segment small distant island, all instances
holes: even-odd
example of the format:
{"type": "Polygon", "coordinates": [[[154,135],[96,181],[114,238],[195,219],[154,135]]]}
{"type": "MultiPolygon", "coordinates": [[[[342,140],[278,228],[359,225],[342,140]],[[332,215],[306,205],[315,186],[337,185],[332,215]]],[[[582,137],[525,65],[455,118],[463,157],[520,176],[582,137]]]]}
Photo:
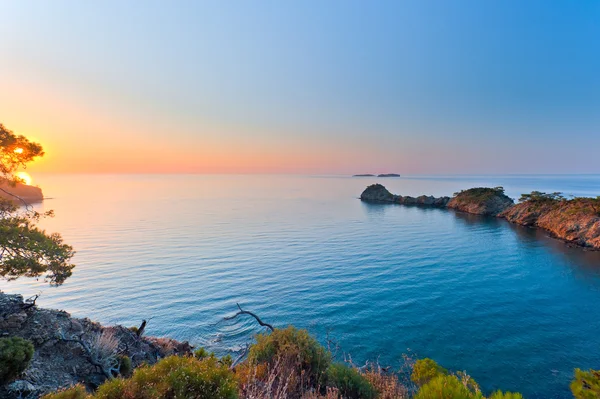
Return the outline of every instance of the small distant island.
{"type": "Polygon", "coordinates": [[[454,194],[453,197],[436,197],[423,195],[418,197],[395,195],[391,193],[381,184],[374,184],[367,187],[360,196],[360,200],[368,202],[423,206],[453,209],[457,211],[486,216],[498,217],[519,225],[541,228],[554,237],[575,245],[600,251],[600,196],[595,198],[579,198],[567,199],[560,193],[544,193],[537,191],[522,195],[518,204],[504,193],[504,187],[481,187],[464,190],[454,194]]]}
{"type": "Polygon", "coordinates": [[[388,177],[401,177],[401,175],[399,174],[393,173],[390,173],[386,174],[377,174],[379,175],[371,174],[356,174],[352,176],[354,177],[379,177],[383,178],[388,177]]]}

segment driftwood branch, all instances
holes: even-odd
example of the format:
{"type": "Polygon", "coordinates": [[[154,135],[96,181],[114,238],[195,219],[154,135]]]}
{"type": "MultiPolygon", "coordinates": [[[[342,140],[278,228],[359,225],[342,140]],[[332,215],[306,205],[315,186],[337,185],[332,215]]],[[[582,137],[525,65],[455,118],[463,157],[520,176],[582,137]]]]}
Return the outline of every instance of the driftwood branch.
{"type": "Polygon", "coordinates": [[[274,331],[274,327],[270,324],[263,322],[257,315],[252,312],[248,311],[242,309],[238,302],[236,305],[238,306],[239,310],[235,315],[229,317],[225,317],[224,320],[231,320],[236,318],[236,317],[244,314],[249,315],[255,318],[256,320],[261,326],[269,328],[272,331],[274,331]]]}
{"type": "Polygon", "coordinates": [[[35,306],[36,306],[36,301],[41,295],[42,294],[37,294],[29,298],[24,302],[27,302],[23,305],[22,309],[25,310],[29,309],[35,306]]]}

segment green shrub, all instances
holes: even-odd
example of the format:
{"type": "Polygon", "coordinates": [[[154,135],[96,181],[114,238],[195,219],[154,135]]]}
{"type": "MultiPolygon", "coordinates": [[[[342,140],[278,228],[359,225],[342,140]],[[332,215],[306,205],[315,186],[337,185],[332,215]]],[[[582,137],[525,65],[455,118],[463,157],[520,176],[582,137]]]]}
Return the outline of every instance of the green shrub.
{"type": "Polygon", "coordinates": [[[232,365],[234,360],[230,354],[227,354],[220,359],[220,363],[228,367],[232,367],[230,366],[232,365]]]}
{"type": "Polygon", "coordinates": [[[135,369],[131,378],[117,378],[107,381],[99,387],[95,394],[88,396],[82,387],[76,387],[68,390],[45,396],[43,399],[121,399],[125,398],[146,399],[174,398],[215,399],[236,399],[238,395],[237,382],[233,373],[214,357],[209,357],[203,360],[199,360],[192,357],[184,357],[173,356],[163,359],[152,366],[142,366],[135,369]]]}
{"type": "Polygon", "coordinates": [[[19,337],[10,337],[6,338],[0,338],[0,383],[5,383],[10,381],[22,373],[28,366],[34,354],[34,349],[33,344],[29,341],[19,337]]]}
{"type": "Polygon", "coordinates": [[[422,386],[414,397],[414,399],[484,399],[480,392],[474,392],[469,389],[454,375],[439,375],[422,386]]]}
{"type": "Polygon", "coordinates": [[[448,373],[447,370],[440,366],[433,360],[429,358],[425,358],[417,360],[414,366],[411,376],[411,380],[418,385],[421,386],[427,383],[434,378],[440,375],[445,375],[448,373]]]}
{"type": "Polygon", "coordinates": [[[560,201],[565,200],[564,195],[560,192],[546,193],[538,191],[533,191],[528,194],[522,194],[518,201],[523,202],[528,201],[535,202],[556,202],[560,201]]]}
{"type": "Polygon", "coordinates": [[[132,362],[130,357],[126,356],[120,356],[119,359],[119,373],[121,376],[128,377],[130,376],[133,370],[132,362]]]}
{"type": "Polygon", "coordinates": [[[504,193],[504,188],[499,186],[499,187],[490,188],[488,187],[481,187],[473,188],[454,193],[454,196],[462,200],[465,200],[479,202],[484,202],[493,198],[493,197],[506,195],[504,193]]]}
{"type": "Polygon", "coordinates": [[[203,347],[201,347],[194,351],[194,356],[199,359],[201,360],[212,355],[203,347]]]}
{"type": "Polygon", "coordinates": [[[305,330],[300,330],[291,326],[285,329],[276,329],[269,334],[261,334],[257,335],[255,344],[250,347],[248,358],[249,361],[256,364],[265,363],[272,367],[276,361],[292,362],[296,362],[299,374],[303,374],[310,384],[317,385],[322,385],[326,371],[331,362],[331,354],[324,348],[305,330]]]}
{"type": "Polygon", "coordinates": [[[369,381],[355,369],[346,366],[342,364],[332,364],[327,370],[327,386],[330,387],[337,388],[344,398],[353,399],[371,399],[376,397],[376,391],[369,381]]]}
{"type": "Polygon", "coordinates": [[[584,371],[580,369],[575,369],[575,377],[570,386],[572,393],[576,399],[595,399],[600,398],[600,371],[596,370],[592,370],[584,371]]]}
{"type": "Polygon", "coordinates": [[[43,396],[41,399],[86,399],[90,398],[85,389],[82,385],[76,385],[74,387],[54,393],[43,396]]]}
{"type": "Polygon", "coordinates": [[[128,379],[113,379],[100,386],[94,396],[95,399],[111,399],[134,398],[138,399],[171,398],[220,399],[232,399],[237,398],[237,382],[233,373],[225,366],[219,363],[218,359],[211,357],[202,360],[198,360],[192,357],[182,357],[172,356],[161,360],[153,366],[140,367],[135,370],[132,377],[128,379]]]}
{"type": "Polygon", "coordinates": [[[523,396],[519,393],[504,392],[504,393],[500,391],[496,391],[488,398],[491,399],[523,399],[523,396]]]}

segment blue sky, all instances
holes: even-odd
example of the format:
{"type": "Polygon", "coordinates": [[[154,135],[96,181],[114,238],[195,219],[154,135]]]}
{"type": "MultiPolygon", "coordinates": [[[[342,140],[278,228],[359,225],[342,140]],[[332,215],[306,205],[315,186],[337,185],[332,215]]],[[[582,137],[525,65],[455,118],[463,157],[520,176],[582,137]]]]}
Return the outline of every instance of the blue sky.
{"type": "Polygon", "coordinates": [[[600,1],[354,1],[240,2],[26,1],[0,3],[0,50],[4,56],[0,68],[0,106],[0,121],[17,132],[33,135],[57,150],[45,167],[51,170],[124,171],[352,173],[393,171],[403,173],[600,173],[600,1]],[[113,157],[115,170],[106,167],[106,157],[113,157]]]}

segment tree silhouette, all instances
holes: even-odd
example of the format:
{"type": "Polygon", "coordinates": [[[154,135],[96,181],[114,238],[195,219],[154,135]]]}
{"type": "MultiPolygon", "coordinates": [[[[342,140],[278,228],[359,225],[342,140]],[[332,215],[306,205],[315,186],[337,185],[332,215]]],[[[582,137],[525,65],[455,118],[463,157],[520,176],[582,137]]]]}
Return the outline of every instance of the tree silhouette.
{"type": "Polygon", "coordinates": [[[39,220],[44,217],[53,217],[53,211],[39,213],[23,200],[11,192],[11,188],[21,181],[15,174],[19,169],[24,168],[32,161],[45,154],[40,144],[32,142],[22,135],[17,135],[0,124],[0,181],[4,187],[0,189],[12,199],[0,198],[0,278],[7,280],[14,280],[22,276],[29,277],[42,278],[52,285],[61,285],[71,274],[74,267],[70,262],[74,254],[73,248],[63,242],[62,237],[58,234],[50,234],[37,227],[39,220]]]}

